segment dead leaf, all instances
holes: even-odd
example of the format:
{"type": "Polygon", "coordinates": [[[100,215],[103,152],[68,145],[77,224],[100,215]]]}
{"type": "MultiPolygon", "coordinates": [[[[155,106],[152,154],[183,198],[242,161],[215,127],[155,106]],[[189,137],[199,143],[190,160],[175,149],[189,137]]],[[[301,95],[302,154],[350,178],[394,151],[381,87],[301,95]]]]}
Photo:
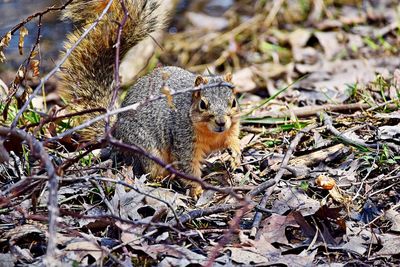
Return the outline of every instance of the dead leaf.
{"type": "Polygon", "coordinates": [[[253,141],[253,142],[259,139],[260,135],[256,135],[251,133],[246,135],[240,139],[240,148],[242,149],[246,147],[248,145],[253,141]]]}
{"type": "Polygon", "coordinates": [[[378,256],[383,256],[392,257],[396,255],[399,255],[400,251],[399,249],[400,245],[400,236],[391,234],[384,234],[380,235],[380,240],[381,242],[383,247],[375,254],[378,256]]]}
{"type": "Polygon", "coordinates": [[[19,31],[19,39],[18,46],[20,55],[23,55],[24,39],[27,34],[28,36],[28,32],[27,28],[23,27],[21,27],[19,31]]]}
{"type": "Polygon", "coordinates": [[[18,226],[13,229],[6,232],[5,234],[5,238],[9,239],[9,241],[11,245],[15,244],[19,242],[24,242],[21,240],[26,239],[33,239],[37,238],[35,237],[44,238],[45,235],[43,231],[37,227],[33,225],[26,224],[24,225],[18,226]]]}
{"type": "Polygon", "coordinates": [[[2,40],[1,38],[0,44],[0,48],[7,47],[9,45],[12,35],[10,30],[3,38],[2,40]]]}
{"type": "Polygon", "coordinates": [[[39,76],[40,73],[39,66],[40,61],[38,60],[31,60],[30,65],[31,68],[33,73],[33,77],[39,76]]]}
{"type": "Polygon", "coordinates": [[[357,7],[348,6],[344,6],[342,10],[343,13],[342,14],[339,19],[342,23],[346,25],[359,24],[365,23],[367,19],[367,17],[366,13],[362,11],[357,7]]]}
{"type": "Polygon", "coordinates": [[[346,234],[344,237],[344,241],[346,242],[343,246],[343,248],[353,251],[361,255],[365,254],[373,237],[372,233],[368,230],[362,228],[364,227],[354,222],[348,221],[346,223],[346,234]]]}
{"type": "Polygon", "coordinates": [[[0,62],[4,62],[6,59],[6,58],[3,52],[3,49],[7,47],[9,45],[12,35],[10,30],[0,41],[0,62]]]}
{"type": "MultiPolygon", "coordinates": [[[[380,138],[383,140],[399,140],[400,138],[400,124],[392,126],[390,125],[382,126],[378,128],[380,133],[380,138]]],[[[387,118],[392,118],[396,117],[396,115],[400,116],[400,112],[399,111],[388,114],[383,114],[387,118]]]]}
{"type": "Polygon", "coordinates": [[[164,241],[168,239],[169,237],[170,239],[170,236],[168,232],[166,231],[167,232],[163,232],[161,235],[157,236],[156,241],[156,243],[161,243],[161,241],[164,241]]]}
{"type": "Polygon", "coordinates": [[[263,255],[269,255],[277,253],[280,253],[280,249],[275,248],[271,243],[274,242],[268,237],[272,234],[268,232],[270,230],[264,229],[260,229],[260,231],[256,234],[260,236],[258,238],[257,236],[255,240],[248,240],[253,242],[251,244],[255,249],[256,247],[257,251],[263,255]]]}
{"type": "Polygon", "coordinates": [[[358,84],[358,85],[367,84],[375,79],[376,75],[389,71],[394,70],[400,65],[400,57],[384,57],[382,58],[372,58],[365,60],[339,60],[331,62],[326,60],[324,60],[314,65],[296,64],[296,69],[302,73],[312,72],[309,76],[294,85],[293,88],[300,92],[299,101],[306,101],[306,103],[314,103],[314,101],[331,102],[336,102],[341,103],[348,99],[350,91],[349,90],[349,85],[358,84]]]}
{"type": "Polygon", "coordinates": [[[206,190],[201,194],[200,198],[197,201],[195,205],[197,207],[206,207],[213,203],[212,202],[216,194],[216,192],[212,190],[206,190]]]}
{"type": "Polygon", "coordinates": [[[231,252],[230,258],[235,262],[241,264],[249,265],[254,264],[265,264],[269,263],[269,262],[268,258],[259,253],[256,248],[247,247],[243,248],[240,248],[230,247],[225,249],[231,252]]]}
{"type": "Polygon", "coordinates": [[[302,28],[298,28],[290,33],[288,39],[289,37],[289,42],[292,48],[299,48],[304,47],[310,38],[311,36],[311,31],[307,29],[302,28]]]}
{"type": "Polygon", "coordinates": [[[64,250],[66,255],[65,256],[72,260],[74,260],[82,264],[88,265],[89,264],[87,256],[89,255],[93,257],[96,261],[100,260],[103,256],[103,252],[102,251],[99,247],[99,245],[93,243],[85,240],[79,240],[68,244],[64,250]],[[85,258],[84,262],[82,260],[85,258]]]}
{"type": "Polygon", "coordinates": [[[272,209],[279,214],[282,214],[289,210],[298,211],[304,216],[313,215],[321,206],[320,202],[307,196],[304,192],[293,188],[283,188],[279,194],[277,199],[274,203],[272,209]]]}
{"type": "Polygon", "coordinates": [[[296,47],[292,49],[293,51],[293,56],[294,62],[303,64],[308,65],[313,65],[317,64],[320,59],[321,55],[320,54],[316,49],[311,47],[299,48],[296,47]]]}
{"type": "Polygon", "coordinates": [[[262,221],[260,229],[257,234],[258,238],[256,240],[260,238],[262,240],[266,240],[270,243],[277,243],[289,245],[289,242],[286,236],[286,229],[288,226],[297,227],[299,226],[293,218],[289,216],[285,216],[276,214],[272,214],[271,216],[262,221]]]}
{"type": "MultiPolygon", "coordinates": [[[[278,63],[264,63],[259,65],[255,65],[255,73],[261,77],[265,80],[277,78],[287,73],[293,72],[294,64],[290,63],[285,65],[278,63]]],[[[278,91],[278,89],[275,90],[278,91]]]]}
{"type": "Polygon", "coordinates": [[[346,207],[349,208],[352,203],[352,197],[335,185],[329,192],[330,196],[337,202],[342,204],[346,207]]]}
{"type": "Polygon", "coordinates": [[[161,93],[165,95],[167,100],[168,106],[173,110],[177,109],[176,108],[175,105],[173,101],[173,96],[172,96],[170,88],[166,86],[163,86],[161,89],[161,93]]]}
{"type": "Polygon", "coordinates": [[[238,93],[249,92],[255,90],[257,86],[254,80],[254,72],[252,68],[248,67],[249,68],[244,68],[239,70],[239,71],[234,72],[232,78],[232,82],[235,86],[235,91],[240,92],[238,93]]]}
{"type": "Polygon", "coordinates": [[[19,259],[29,263],[32,263],[34,260],[33,254],[31,253],[29,249],[23,248],[17,245],[13,245],[11,250],[12,250],[14,256],[19,259]]]}
{"type": "Polygon", "coordinates": [[[361,48],[365,46],[365,44],[363,40],[359,35],[353,34],[348,34],[346,35],[347,41],[347,45],[351,50],[356,51],[361,48]]]}
{"type": "Polygon", "coordinates": [[[125,187],[121,185],[116,185],[115,189],[115,193],[113,197],[110,202],[113,207],[115,212],[117,212],[120,217],[124,219],[137,220],[142,219],[141,215],[137,211],[137,209],[143,206],[142,200],[144,200],[145,196],[134,191],[133,190],[128,192],[125,191],[125,187]]]}
{"type": "Polygon", "coordinates": [[[344,49],[344,46],[340,44],[337,38],[337,33],[335,32],[316,32],[314,34],[323,48],[325,55],[328,60],[332,60],[340,51],[344,49]]]}
{"type": "Polygon", "coordinates": [[[146,237],[143,234],[147,227],[148,226],[144,225],[151,222],[151,217],[149,217],[141,220],[140,221],[145,224],[142,225],[133,225],[125,223],[120,222],[116,222],[116,226],[121,229],[122,233],[121,234],[121,241],[130,246],[131,247],[142,244],[146,237]]]}
{"type": "Polygon", "coordinates": [[[113,206],[115,211],[124,219],[139,220],[146,217],[151,217],[158,213],[158,212],[167,208],[168,213],[167,217],[173,215],[172,211],[164,202],[168,203],[175,211],[179,207],[187,207],[183,200],[188,198],[188,197],[164,188],[158,188],[150,187],[146,185],[138,179],[135,179],[134,186],[139,191],[131,190],[126,193],[124,185],[116,185],[115,193],[114,197],[110,201],[113,206]],[[148,213],[143,213],[144,209],[147,209],[148,213]]]}
{"type": "MultiPolygon", "coordinates": [[[[158,244],[154,245],[148,245],[132,246],[132,249],[142,251],[152,258],[154,259],[161,258],[169,258],[168,263],[175,263],[177,264],[172,266],[185,266],[189,263],[195,264],[199,264],[203,265],[207,262],[207,258],[204,256],[191,251],[184,247],[176,245],[158,244]]],[[[170,265],[165,265],[168,266],[170,265]]]]}
{"type": "Polygon", "coordinates": [[[392,223],[392,225],[390,229],[391,231],[400,232],[400,213],[394,209],[390,209],[384,212],[384,217],[392,223]]]}
{"type": "Polygon", "coordinates": [[[228,20],[222,17],[214,17],[199,13],[191,12],[187,12],[186,15],[192,25],[197,28],[206,29],[208,30],[219,31],[224,29],[229,25],[228,20]]]}
{"type": "Polygon", "coordinates": [[[330,190],[336,185],[336,181],[333,178],[325,176],[326,175],[319,175],[316,180],[315,183],[319,186],[326,190],[330,190]]]}
{"type": "Polygon", "coordinates": [[[308,252],[304,250],[299,255],[291,254],[287,254],[283,255],[279,254],[275,254],[268,256],[269,264],[284,265],[292,267],[314,266],[314,260],[318,250],[315,250],[311,252],[308,252]]]}
{"type": "Polygon", "coordinates": [[[0,267],[11,267],[15,266],[16,260],[16,259],[12,254],[8,253],[0,253],[0,267]]]}

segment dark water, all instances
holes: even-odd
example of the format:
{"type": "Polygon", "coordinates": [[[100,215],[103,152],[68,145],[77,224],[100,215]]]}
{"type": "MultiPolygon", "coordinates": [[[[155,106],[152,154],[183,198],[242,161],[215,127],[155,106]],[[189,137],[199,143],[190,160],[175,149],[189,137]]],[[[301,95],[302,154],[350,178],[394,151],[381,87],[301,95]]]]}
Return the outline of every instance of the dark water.
{"type": "MultiPolygon", "coordinates": [[[[41,68],[42,71],[47,71],[52,68],[55,64],[54,62],[58,59],[59,52],[62,48],[66,34],[71,28],[70,24],[59,21],[59,12],[49,12],[42,17],[41,36],[40,46],[41,68]]],[[[31,15],[44,10],[51,6],[61,6],[63,1],[58,1],[40,0],[36,1],[28,0],[0,0],[0,36],[3,36],[15,26],[31,15]]],[[[0,72],[9,69],[16,69],[25,60],[36,40],[38,31],[38,18],[35,18],[25,25],[29,33],[25,38],[24,51],[24,56],[19,55],[18,46],[19,32],[14,33],[9,46],[4,51],[7,61],[4,63],[0,63],[0,72]]]]}

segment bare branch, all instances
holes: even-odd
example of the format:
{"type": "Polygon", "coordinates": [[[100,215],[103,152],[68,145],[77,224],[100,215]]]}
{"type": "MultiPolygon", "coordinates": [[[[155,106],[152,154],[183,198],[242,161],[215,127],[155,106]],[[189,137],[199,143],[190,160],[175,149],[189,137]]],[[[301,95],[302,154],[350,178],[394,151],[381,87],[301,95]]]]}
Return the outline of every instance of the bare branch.
{"type": "MultiPolygon", "coordinates": [[[[120,79],[119,71],[120,63],[120,51],[121,37],[124,25],[126,24],[129,15],[124,0],[119,0],[121,5],[121,7],[124,13],[124,16],[121,21],[118,25],[117,38],[115,45],[115,51],[114,74],[114,87],[112,97],[109,104],[108,110],[110,110],[114,109],[114,106],[117,98],[118,92],[120,89],[120,84],[121,86],[120,79]]],[[[111,136],[110,121],[110,117],[106,118],[105,130],[105,134],[106,138],[111,136]]]]}

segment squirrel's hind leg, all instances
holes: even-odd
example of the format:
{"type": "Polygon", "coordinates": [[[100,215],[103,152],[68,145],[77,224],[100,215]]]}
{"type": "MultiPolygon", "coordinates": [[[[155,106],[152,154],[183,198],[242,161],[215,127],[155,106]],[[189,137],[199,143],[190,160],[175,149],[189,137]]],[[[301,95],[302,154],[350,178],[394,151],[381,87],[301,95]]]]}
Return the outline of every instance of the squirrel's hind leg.
{"type": "MultiPolygon", "coordinates": [[[[146,173],[143,168],[142,161],[139,156],[134,153],[128,152],[122,152],[115,148],[111,150],[109,157],[112,159],[114,168],[118,168],[122,165],[128,165],[132,166],[133,170],[133,175],[138,176],[142,175],[146,173]]],[[[105,151],[101,153],[107,153],[107,151],[105,151]]]]}
{"type": "MultiPolygon", "coordinates": [[[[152,160],[144,156],[141,156],[141,161],[143,168],[144,169],[146,173],[150,173],[150,177],[156,180],[160,180],[162,179],[170,173],[163,167],[152,160]]],[[[169,149],[158,149],[154,148],[148,153],[159,158],[165,163],[170,165],[173,161],[172,156],[169,149]]]]}
{"type": "MultiPolygon", "coordinates": [[[[150,154],[158,157],[168,164],[172,164],[173,167],[189,175],[199,178],[201,178],[201,161],[195,162],[192,160],[192,156],[188,150],[183,153],[172,153],[171,150],[164,149],[160,150],[156,149],[152,149],[150,154]]],[[[170,173],[163,167],[151,160],[141,155],[141,162],[144,169],[147,173],[150,173],[150,177],[156,180],[161,180],[170,173]]],[[[186,188],[190,189],[190,195],[195,198],[199,197],[203,191],[201,186],[197,183],[180,177],[179,182],[186,188]]]]}
{"type": "MultiPolygon", "coordinates": [[[[185,148],[178,148],[174,154],[176,159],[174,166],[181,171],[188,175],[201,179],[201,173],[202,175],[201,169],[202,161],[204,157],[203,153],[196,152],[194,148],[189,146],[185,148]],[[177,152],[180,151],[180,153],[177,152]]],[[[200,184],[194,181],[189,180],[184,178],[180,178],[179,180],[182,185],[186,188],[190,190],[190,196],[196,199],[202,194],[203,190],[200,184]]]]}

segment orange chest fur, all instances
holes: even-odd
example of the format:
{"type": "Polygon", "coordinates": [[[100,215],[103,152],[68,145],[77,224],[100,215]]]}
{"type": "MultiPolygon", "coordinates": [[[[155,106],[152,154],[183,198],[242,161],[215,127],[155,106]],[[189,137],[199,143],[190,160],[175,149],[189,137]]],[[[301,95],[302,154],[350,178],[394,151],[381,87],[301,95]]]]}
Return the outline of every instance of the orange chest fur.
{"type": "Polygon", "coordinates": [[[209,130],[206,124],[200,123],[195,125],[194,156],[195,160],[201,161],[205,156],[214,151],[228,147],[230,143],[232,138],[236,136],[238,132],[238,125],[234,125],[228,130],[222,133],[213,132],[209,130]]]}

